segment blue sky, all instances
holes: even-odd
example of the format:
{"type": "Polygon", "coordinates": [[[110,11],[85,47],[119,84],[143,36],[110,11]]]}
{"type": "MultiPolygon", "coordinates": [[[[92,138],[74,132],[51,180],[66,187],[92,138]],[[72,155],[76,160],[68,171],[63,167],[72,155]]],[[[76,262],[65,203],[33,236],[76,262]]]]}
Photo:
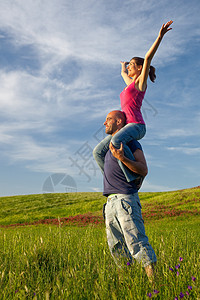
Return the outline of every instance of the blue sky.
{"type": "Polygon", "coordinates": [[[71,186],[78,191],[102,191],[102,176],[93,160],[91,150],[104,135],[103,123],[107,114],[112,110],[120,108],[119,94],[125,86],[120,74],[120,60],[130,60],[133,56],[144,56],[156,37],[162,24],[171,19],[174,21],[173,28],[165,37],[152,62],[156,69],[157,78],[155,83],[148,82],[148,87],[142,110],[147,126],[147,134],[141,141],[150,171],[140,191],[167,191],[199,186],[200,152],[200,110],[199,99],[200,95],[199,80],[200,25],[199,20],[200,4],[198,0],[185,1],[127,0],[122,1],[62,0],[19,0],[12,1],[0,0],[0,159],[1,168],[0,177],[0,196],[9,195],[44,193],[44,185],[50,179],[54,192],[66,192],[71,186]]]}

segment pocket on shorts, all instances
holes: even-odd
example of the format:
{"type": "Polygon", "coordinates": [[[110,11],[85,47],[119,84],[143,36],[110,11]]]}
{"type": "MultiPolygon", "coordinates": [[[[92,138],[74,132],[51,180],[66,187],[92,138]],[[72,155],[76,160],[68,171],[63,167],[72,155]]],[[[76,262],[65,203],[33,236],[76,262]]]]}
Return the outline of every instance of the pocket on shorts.
{"type": "Polygon", "coordinates": [[[126,214],[133,215],[131,216],[135,219],[139,219],[142,218],[141,211],[141,206],[140,202],[136,201],[135,202],[130,204],[129,202],[124,199],[121,199],[121,206],[123,210],[126,214]]]}
{"type": "Polygon", "coordinates": [[[131,215],[133,211],[132,208],[132,207],[128,202],[123,199],[121,201],[121,205],[123,209],[123,211],[124,209],[126,213],[131,215]]]}

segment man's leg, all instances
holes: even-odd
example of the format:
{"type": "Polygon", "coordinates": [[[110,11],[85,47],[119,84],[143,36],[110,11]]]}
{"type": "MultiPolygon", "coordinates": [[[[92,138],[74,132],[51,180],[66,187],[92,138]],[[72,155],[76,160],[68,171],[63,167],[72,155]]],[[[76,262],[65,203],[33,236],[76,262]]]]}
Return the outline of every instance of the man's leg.
{"type": "Polygon", "coordinates": [[[119,222],[117,218],[115,204],[116,206],[116,196],[111,196],[113,197],[109,197],[105,207],[105,213],[106,229],[108,245],[112,256],[113,256],[115,262],[120,268],[123,262],[123,259],[125,264],[133,262],[132,261],[132,257],[127,247],[119,222]]]}
{"type": "Polygon", "coordinates": [[[145,233],[144,223],[142,218],[141,211],[141,207],[138,195],[137,193],[130,195],[118,195],[118,207],[118,212],[119,220],[125,240],[127,246],[131,254],[138,262],[142,264],[146,271],[148,278],[152,280],[154,273],[154,268],[156,261],[156,256],[154,251],[152,247],[149,243],[148,238],[145,233]]]}
{"type": "Polygon", "coordinates": [[[151,283],[154,283],[155,277],[155,270],[156,262],[151,264],[146,267],[145,268],[146,273],[148,278],[151,283]]]}

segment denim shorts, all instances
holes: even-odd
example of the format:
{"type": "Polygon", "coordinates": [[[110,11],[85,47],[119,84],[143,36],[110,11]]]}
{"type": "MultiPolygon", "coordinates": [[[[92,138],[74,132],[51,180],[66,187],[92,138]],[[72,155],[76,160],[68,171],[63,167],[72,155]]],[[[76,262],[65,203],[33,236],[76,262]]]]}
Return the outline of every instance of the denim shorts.
{"type": "Polygon", "coordinates": [[[119,262],[122,257],[130,261],[134,258],[137,262],[142,263],[143,267],[145,267],[152,263],[156,262],[156,256],[154,251],[148,240],[148,238],[145,233],[144,223],[141,212],[141,206],[139,198],[138,193],[128,195],[122,194],[117,194],[109,196],[105,208],[105,215],[106,229],[108,244],[111,253],[117,264],[119,264],[119,262]]]}

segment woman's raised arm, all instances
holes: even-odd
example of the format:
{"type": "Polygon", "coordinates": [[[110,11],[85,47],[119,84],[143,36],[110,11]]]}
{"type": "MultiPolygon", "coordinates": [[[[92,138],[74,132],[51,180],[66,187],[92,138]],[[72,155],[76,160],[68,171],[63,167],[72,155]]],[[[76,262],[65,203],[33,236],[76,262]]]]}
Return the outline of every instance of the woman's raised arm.
{"type": "Polygon", "coordinates": [[[149,74],[150,67],[152,59],[156,52],[165,34],[172,29],[170,26],[173,22],[174,21],[170,21],[165,24],[163,24],[160,30],[157,38],[151,47],[148,51],[145,56],[143,67],[140,75],[137,79],[136,84],[138,86],[139,90],[144,91],[146,88],[147,83],[147,79],[149,74]]]}

